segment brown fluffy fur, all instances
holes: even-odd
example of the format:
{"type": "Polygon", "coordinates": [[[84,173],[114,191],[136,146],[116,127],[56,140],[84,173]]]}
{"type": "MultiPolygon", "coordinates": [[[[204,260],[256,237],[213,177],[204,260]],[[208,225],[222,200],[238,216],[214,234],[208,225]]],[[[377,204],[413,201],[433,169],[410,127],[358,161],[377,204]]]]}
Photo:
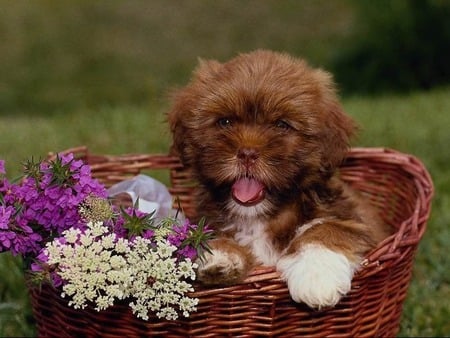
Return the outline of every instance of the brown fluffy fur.
{"type": "Polygon", "coordinates": [[[232,269],[211,268],[201,270],[200,279],[208,283],[233,283],[245,278],[254,264],[264,264],[249,245],[242,245],[233,239],[239,231],[247,231],[251,237],[252,231],[242,227],[251,227],[255,223],[264,223],[264,232],[274,251],[281,256],[295,254],[307,243],[317,243],[346,256],[351,262],[359,262],[363,256],[388,234],[377,218],[375,213],[338,178],[337,169],[347,153],[350,137],[354,134],[355,124],[343,111],[336,96],[331,76],[324,71],[310,68],[304,61],[287,55],[266,51],[257,51],[240,55],[228,62],[222,64],[215,61],[201,61],[190,83],[174,95],[174,102],[168,118],[173,136],[173,151],[192,172],[199,183],[198,199],[198,213],[217,229],[220,235],[212,244],[213,249],[236,252],[244,263],[232,269]],[[231,197],[231,187],[236,180],[245,176],[253,177],[264,184],[264,201],[255,206],[239,206],[231,197]],[[296,235],[302,225],[317,219],[326,220],[304,232],[302,236],[296,235]]]}

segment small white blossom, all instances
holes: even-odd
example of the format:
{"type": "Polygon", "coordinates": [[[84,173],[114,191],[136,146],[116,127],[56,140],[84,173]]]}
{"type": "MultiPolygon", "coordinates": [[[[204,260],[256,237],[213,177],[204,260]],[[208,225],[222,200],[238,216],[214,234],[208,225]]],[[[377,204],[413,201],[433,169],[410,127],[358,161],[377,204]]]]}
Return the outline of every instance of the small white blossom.
{"type": "Polygon", "coordinates": [[[81,233],[79,229],[70,228],[72,229],[68,229],[65,233],[65,238],[68,243],[75,243],[78,241],[80,233],[81,233]]]}
{"type": "Polygon", "coordinates": [[[114,241],[116,237],[114,234],[110,234],[102,237],[102,244],[103,248],[107,249],[111,249],[114,248],[114,241]]]}
{"type": "Polygon", "coordinates": [[[93,240],[93,238],[91,236],[90,231],[86,231],[86,233],[81,235],[80,238],[80,242],[83,246],[87,247],[91,245],[93,240]]]}
{"type": "Polygon", "coordinates": [[[113,305],[113,302],[114,298],[110,297],[103,296],[99,296],[97,299],[96,304],[98,305],[94,308],[98,311],[104,310],[105,309],[113,305]]]}
{"type": "Polygon", "coordinates": [[[74,229],[66,230],[63,234],[65,241],[56,239],[52,242],[47,244],[45,252],[48,257],[48,263],[58,265],[58,274],[66,282],[62,287],[61,297],[70,297],[69,305],[77,309],[82,309],[91,303],[98,312],[114,305],[115,299],[130,299],[129,305],[135,315],[145,320],[149,320],[149,313],[153,312],[158,318],[164,318],[170,320],[177,319],[179,313],[186,317],[195,310],[198,303],[198,299],[188,297],[185,293],[194,291],[188,280],[194,280],[196,264],[187,259],[181,260],[174,257],[177,248],[163,238],[170,233],[159,227],[156,242],[138,236],[131,241],[123,238],[119,238],[100,222],[89,222],[84,232],[74,229]]]}
{"type": "Polygon", "coordinates": [[[97,237],[98,237],[109,232],[107,227],[103,225],[103,222],[89,222],[88,225],[89,228],[92,232],[92,236],[97,237]]]}
{"type": "Polygon", "coordinates": [[[177,313],[173,308],[168,306],[163,308],[159,311],[157,313],[158,318],[164,318],[168,320],[174,320],[178,318],[178,314],[177,313]]]}
{"type": "Polygon", "coordinates": [[[117,255],[112,255],[110,259],[110,264],[111,268],[115,270],[119,270],[121,268],[126,265],[126,261],[124,258],[124,257],[117,255]]]}
{"type": "Polygon", "coordinates": [[[172,245],[165,241],[158,241],[158,250],[157,252],[160,258],[162,259],[171,257],[174,251],[175,252],[176,251],[176,247],[172,245]]]}
{"type": "Polygon", "coordinates": [[[129,244],[127,240],[123,238],[119,238],[116,243],[115,247],[114,247],[116,252],[119,253],[125,253],[129,251],[129,244]]]}
{"type": "Polygon", "coordinates": [[[171,231],[169,228],[165,227],[160,227],[155,230],[154,236],[157,241],[164,241],[171,232],[171,231]]]}

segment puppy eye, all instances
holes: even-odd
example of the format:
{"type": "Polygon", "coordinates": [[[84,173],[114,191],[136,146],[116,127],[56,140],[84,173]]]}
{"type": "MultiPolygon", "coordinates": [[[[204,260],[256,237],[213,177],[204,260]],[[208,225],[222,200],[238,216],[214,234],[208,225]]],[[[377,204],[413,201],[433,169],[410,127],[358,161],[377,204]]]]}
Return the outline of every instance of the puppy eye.
{"type": "Polygon", "coordinates": [[[229,118],[220,118],[217,122],[218,125],[223,128],[231,127],[232,125],[232,120],[229,118]]]}
{"type": "Polygon", "coordinates": [[[283,120],[277,120],[275,123],[276,128],[280,129],[281,130],[286,131],[292,128],[290,124],[283,120]]]}

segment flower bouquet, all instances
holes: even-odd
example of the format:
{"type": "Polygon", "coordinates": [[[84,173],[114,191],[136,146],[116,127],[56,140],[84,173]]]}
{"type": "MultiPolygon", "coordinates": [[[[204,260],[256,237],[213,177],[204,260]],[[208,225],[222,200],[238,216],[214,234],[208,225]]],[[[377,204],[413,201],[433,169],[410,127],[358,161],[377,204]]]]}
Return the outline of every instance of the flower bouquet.
{"type": "Polygon", "coordinates": [[[191,224],[188,219],[182,219],[178,212],[173,216],[156,217],[155,213],[146,213],[139,210],[139,200],[131,207],[115,206],[108,197],[106,188],[92,177],[90,167],[70,153],[59,155],[52,161],[29,161],[24,164],[24,177],[12,184],[5,176],[4,161],[0,161],[0,252],[9,251],[14,255],[23,256],[28,278],[32,283],[49,283],[60,291],[61,297],[69,299],[68,305],[79,310],[89,306],[100,312],[119,302],[127,301],[134,315],[146,321],[150,314],[168,320],[174,320],[181,316],[187,317],[195,310],[199,300],[188,295],[194,290],[192,283],[195,279],[196,259],[201,258],[203,250],[208,250],[207,241],[213,236],[203,220],[196,224],[191,224]]]}

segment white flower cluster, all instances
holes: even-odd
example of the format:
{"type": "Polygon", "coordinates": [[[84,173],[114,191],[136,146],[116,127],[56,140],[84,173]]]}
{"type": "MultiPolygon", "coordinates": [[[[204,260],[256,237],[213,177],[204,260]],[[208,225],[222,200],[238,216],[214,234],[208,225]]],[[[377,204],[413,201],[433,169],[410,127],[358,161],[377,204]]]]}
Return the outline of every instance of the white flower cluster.
{"type": "Polygon", "coordinates": [[[160,318],[171,320],[177,319],[180,312],[187,318],[191,312],[196,311],[198,299],[189,297],[185,293],[193,291],[193,287],[186,280],[194,280],[196,264],[187,259],[181,261],[174,258],[175,247],[161,237],[155,243],[148,239],[137,237],[131,241],[118,237],[110,232],[101,222],[89,222],[87,230],[70,229],[63,232],[63,236],[47,244],[45,253],[48,257],[48,264],[57,265],[58,275],[64,280],[61,297],[67,296],[71,297],[69,304],[75,308],[85,308],[90,302],[98,312],[114,304],[115,299],[130,299],[129,304],[134,314],[147,321],[149,311],[153,312],[160,318]]]}

